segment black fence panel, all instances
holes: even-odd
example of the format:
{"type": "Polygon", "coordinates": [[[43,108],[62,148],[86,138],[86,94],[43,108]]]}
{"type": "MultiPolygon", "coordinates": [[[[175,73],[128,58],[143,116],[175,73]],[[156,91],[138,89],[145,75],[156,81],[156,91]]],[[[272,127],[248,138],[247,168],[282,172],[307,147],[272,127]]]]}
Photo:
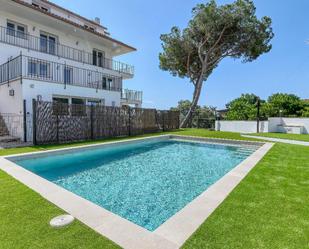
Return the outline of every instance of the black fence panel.
{"type": "Polygon", "coordinates": [[[98,106],[82,105],[72,105],[40,101],[34,101],[34,111],[35,113],[33,122],[34,128],[34,140],[36,144],[64,143],[66,142],[87,140],[114,137],[126,136],[143,134],[152,132],[167,131],[179,128],[179,111],[158,111],[154,109],[149,109],[125,107],[116,107],[97,105],[98,106]]]}

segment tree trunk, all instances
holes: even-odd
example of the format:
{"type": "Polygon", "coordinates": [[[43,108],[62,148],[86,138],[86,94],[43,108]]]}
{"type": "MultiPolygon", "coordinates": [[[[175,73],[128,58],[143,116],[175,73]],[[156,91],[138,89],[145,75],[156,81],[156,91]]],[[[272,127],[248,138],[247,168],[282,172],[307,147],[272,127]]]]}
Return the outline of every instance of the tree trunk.
{"type": "Polygon", "coordinates": [[[192,119],[193,113],[194,113],[198,103],[201,92],[202,87],[203,83],[203,74],[201,74],[197,83],[195,86],[194,92],[193,94],[193,98],[190,109],[189,110],[184,119],[181,123],[180,128],[182,128],[187,127],[189,123],[192,119]]]}

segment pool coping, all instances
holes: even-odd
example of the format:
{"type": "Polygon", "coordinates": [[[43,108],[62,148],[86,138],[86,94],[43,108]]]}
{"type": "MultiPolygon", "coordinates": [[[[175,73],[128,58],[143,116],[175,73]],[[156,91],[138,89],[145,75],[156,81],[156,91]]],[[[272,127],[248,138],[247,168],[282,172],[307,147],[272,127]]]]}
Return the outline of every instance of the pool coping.
{"type": "Polygon", "coordinates": [[[237,140],[222,139],[168,134],[164,135],[122,140],[103,143],[43,151],[26,153],[15,155],[0,157],[0,168],[7,173],[41,195],[41,196],[73,216],[100,234],[113,241],[124,248],[134,249],[141,248],[163,248],[170,249],[179,248],[196,230],[224,200],[229,194],[249,172],[264,156],[272,147],[274,143],[237,140]],[[9,160],[8,159],[38,155],[38,156],[58,152],[76,151],[91,148],[112,146],[122,144],[129,144],[138,141],[143,141],[159,139],[165,139],[172,138],[197,141],[205,143],[232,145],[239,145],[243,144],[248,145],[261,146],[256,151],[221,178],[156,229],[152,232],[121,217],[67,190],[29,171],[9,160]]]}

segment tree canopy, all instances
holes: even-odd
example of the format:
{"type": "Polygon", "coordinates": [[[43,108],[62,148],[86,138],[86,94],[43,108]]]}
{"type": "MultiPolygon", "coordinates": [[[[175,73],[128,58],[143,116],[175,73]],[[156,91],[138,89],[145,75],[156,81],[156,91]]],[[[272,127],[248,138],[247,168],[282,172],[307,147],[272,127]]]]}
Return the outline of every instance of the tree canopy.
{"type": "Polygon", "coordinates": [[[270,105],[270,109],[269,116],[273,116],[277,115],[282,111],[281,115],[284,116],[300,116],[304,107],[304,102],[297,96],[293,94],[278,93],[271,95],[268,99],[268,104],[270,105]]]}
{"type": "Polygon", "coordinates": [[[159,55],[161,69],[168,71],[174,76],[184,78],[188,78],[194,86],[194,90],[193,97],[190,108],[182,124],[183,127],[188,123],[197,107],[203,84],[203,83],[218,65],[222,59],[229,57],[236,59],[241,58],[243,62],[247,62],[255,60],[262,54],[270,51],[271,47],[270,42],[273,36],[271,25],[271,19],[268,17],[257,18],[255,6],[251,0],[237,0],[231,4],[217,5],[216,0],[212,0],[205,4],[198,4],[192,11],[193,16],[186,28],[182,30],[177,27],[173,27],[170,33],[161,35],[163,52],[159,55]]]}
{"type": "MultiPolygon", "coordinates": [[[[267,101],[263,100],[260,100],[261,105],[260,108],[260,118],[265,119],[269,117],[276,117],[280,116],[291,117],[307,117],[309,113],[309,103],[302,100],[297,96],[293,94],[276,93],[268,97],[267,101]]],[[[256,104],[259,97],[253,94],[242,94],[240,97],[233,100],[226,105],[228,110],[226,118],[230,120],[255,120],[257,112],[257,106],[256,104]]]]}
{"type": "MultiPolygon", "coordinates": [[[[226,116],[227,119],[232,120],[255,120],[257,116],[257,102],[259,98],[259,97],[253,94],[242,94],[240,97],[233,100],[226,105],[228,112],[226,116]]],[[[265,102],[266,101],[262,100],[261,99],[261,107],[265,102]]],[[[263,115],[264,117],[264,113],[260,113],[263,115]]]]}

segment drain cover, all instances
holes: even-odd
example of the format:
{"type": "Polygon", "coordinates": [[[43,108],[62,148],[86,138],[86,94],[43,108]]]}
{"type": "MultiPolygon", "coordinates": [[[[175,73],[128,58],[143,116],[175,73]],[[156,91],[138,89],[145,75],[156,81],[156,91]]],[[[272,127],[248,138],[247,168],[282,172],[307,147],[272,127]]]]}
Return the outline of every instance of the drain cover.
{"type": "Polygon", "coordinates": [[[62,227],[68,225],[74,221],[74,217],[70,215],[62,215],[58,216],[54,218],[50,221],[50,225],[53,227],[57,228],[62,227]]]}

